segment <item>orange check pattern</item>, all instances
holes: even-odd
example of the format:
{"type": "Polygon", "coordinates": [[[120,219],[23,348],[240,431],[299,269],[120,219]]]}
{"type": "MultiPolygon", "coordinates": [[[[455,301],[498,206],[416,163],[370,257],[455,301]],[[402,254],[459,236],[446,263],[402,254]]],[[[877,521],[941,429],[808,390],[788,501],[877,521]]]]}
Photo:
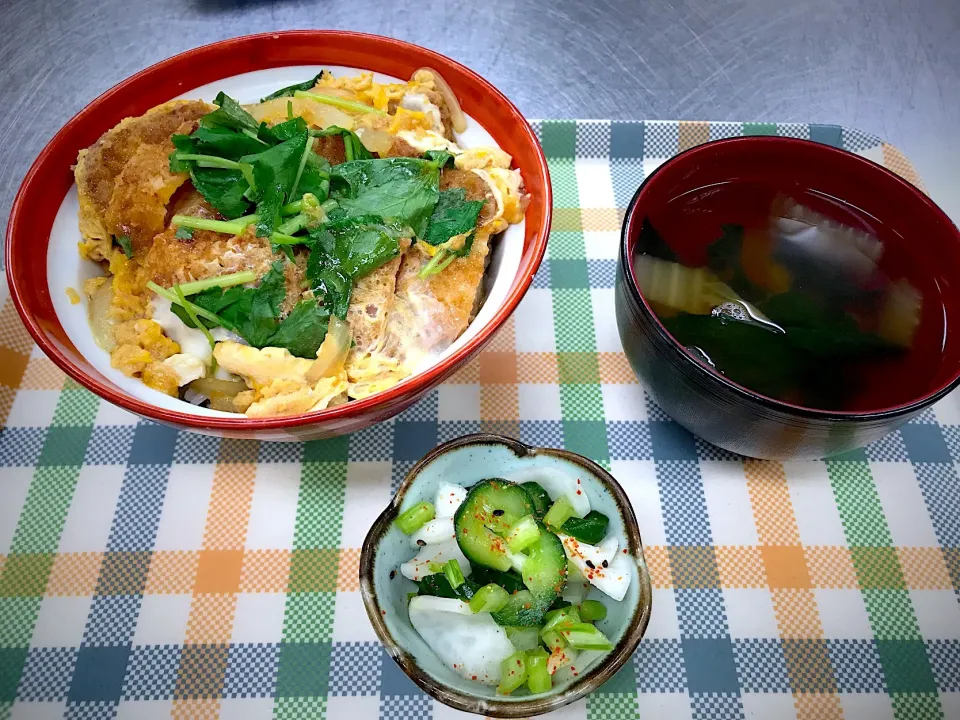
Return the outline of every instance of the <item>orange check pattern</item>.
{"type": "Polygon", "coordinates": [[[604,463],[624,485],[637,512],[655,588],[654,613],[647,635],[626,667],[590,697],[555,714],[567,720],[781,718],[960,718],[960,400],[955,395],[870,448],[826,462],[766,463],[735,457],[694,438],[670,421],[646,396],[622,354],[613,316],[613,281],[622,212],[640,181],[668,156],[711,139],[751,133],[805,137],[862,153],[918,184],[920,179],[902,153],[872,136],[845,128],[797,124],[543,121],[534,123],[550,163],[556,207],[547,257],[520,307],[486,350],[421,402],[392,421],[331,441],[283,445],[206,438],[147,423],[102,402],[68,380],[36,349],[18,320],[5,288],[0,289],[0,717],[131,718],[465,718],[421,693],[380,649],[361,604],[358,580],[359,549],[366,532],[414,461],[439,442],[480,429],[510,434],[532,444],[567,447],[604,463]]]}

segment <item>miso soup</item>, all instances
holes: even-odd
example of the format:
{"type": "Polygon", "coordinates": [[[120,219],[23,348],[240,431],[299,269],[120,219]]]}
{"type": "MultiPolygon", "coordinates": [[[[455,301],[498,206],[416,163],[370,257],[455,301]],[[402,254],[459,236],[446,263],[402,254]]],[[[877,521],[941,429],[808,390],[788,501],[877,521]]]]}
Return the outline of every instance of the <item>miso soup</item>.
{"type": "Polygon", "coordinates": [[[655,215],[645,219],[636,246],[633,266],[639,288],[666,329],[695,359],[750,390],[780,401],[821,410],[874,411],[906,402],[928,389],[936,372],[945,331],[944,316],[936,285],[911,265],[908,242],[868,214],[837,199],[804,188],[782,194],[761,183],[734,181],[701,188],[674,198],[655,215]]]}

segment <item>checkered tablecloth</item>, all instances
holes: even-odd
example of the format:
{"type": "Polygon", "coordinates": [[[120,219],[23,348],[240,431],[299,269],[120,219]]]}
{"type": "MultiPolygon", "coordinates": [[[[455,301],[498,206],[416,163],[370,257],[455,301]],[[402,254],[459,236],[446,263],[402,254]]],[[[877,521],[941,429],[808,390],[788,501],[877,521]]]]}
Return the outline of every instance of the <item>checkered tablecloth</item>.
{"type": "Polygon", "coordinates": [[[480,429],[508,433],[532,444],[565,447],[609,466],[633,500],[655,585],[653,620],[635,656],[615,679],[555,717],[598,720],[772,718],[960,718],[960,398],[954,396],[868,449],[828,462],[763,463],[732,456],[691,437],[648,400],[622,354],[614,319],[613,286],[620,216],[638,183],[664,158],[706,139],[753,133],[801,136],[858,151],[920,182],[899,151],[864,133],[836,127],[786,124],[536,122],[550,165],[557,205],[547,258],[516,314],[477,361],[395,420],[348,437],[296,445],[218,440],[151,424],[112,407],[69,381],[32,345],[3,289],[0,331],[0,718],[266,718],[399,719],[464,717],[425,696],[385,654],[374,636],[358,593],[358,559],[363,536],[413,463],[439,442],[480,429]]]}

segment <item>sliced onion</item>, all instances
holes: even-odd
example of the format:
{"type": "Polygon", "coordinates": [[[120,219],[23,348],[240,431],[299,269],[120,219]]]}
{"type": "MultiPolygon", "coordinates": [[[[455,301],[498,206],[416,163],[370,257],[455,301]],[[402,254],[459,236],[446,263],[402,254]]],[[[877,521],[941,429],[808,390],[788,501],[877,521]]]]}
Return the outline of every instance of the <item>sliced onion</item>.
{"type": "Polygon", "coordinates": [[[354,123],[353,116],[338,108],[317,102],[308,98],[299,98],[281,97],[248,108],[249,112],[256,120],[274,124],[282,122],[287,119],[288,102],[291,106],[294,116],[303,118],[309,125],[323,129],[334,125],[348,129],[352,129],[354,123]]]}
{"type": "Polygon", "coordinates": [[[356,134],[364,146],[368,151],[382,155],[390,150],[395,139],[388,133],[382,130],[370,128],[358,128],[356,134]]]}
{"type": "Polygon", "coordinates": [[[246,383],[242,380],[224,380],[212,377],[201,378],[190,383],[188,387],[195,392],[212,399],[215,393],[232,398],[244,390],[248,389],[246,383]]]}
{"type": "Polygon", "coordinates": [[[236,413],[237,409],[233,402],[234,396],[227,395],[219,392],[215,392],[210,395],[210,409],[226,412],[236,413]]]}
{"type": "Polygon", "coordinates": [[[423,71],[429,73],[433,78],[437,90],[443,95],[451,116],[451,123],[454,131],[458,133],[465,132],[467,125],[466,118],[455,95],[450,87],[438,72],[428,67],[423,67],[413,73],[412,78],[416,77],[417,73],[423,71]]]}
{"type": "Polygon", "coordinates": [[[112,352],[116,345],[113,334],[113,323],[108,313],[113,297],[112,283],[108,278],[94,293],[91,297],[88,305],[89,321],[94,339],[98,346],[108,352],[112,352]]]}
{"type": "Polygon", "coordinates": [[[351,334],[349,325],[335,315],[331,315],[326,336],[317,353],[317,358],[306,373],[306,379],[313,384],[324,377],[331,377],[337,375],[342,370],[349,352],[351,343],[351,334]]]}

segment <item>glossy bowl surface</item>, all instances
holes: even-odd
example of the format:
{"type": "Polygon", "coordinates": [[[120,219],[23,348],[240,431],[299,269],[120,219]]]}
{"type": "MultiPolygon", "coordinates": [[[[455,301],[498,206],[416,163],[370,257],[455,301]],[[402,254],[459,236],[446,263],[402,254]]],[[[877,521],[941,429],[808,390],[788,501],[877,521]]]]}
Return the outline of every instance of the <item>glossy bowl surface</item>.
{"type": "Polygon", "coordinates": [[[820,458],[853,450],[881,438],[947,394],[960,383],[960,332],[947,332],[926,350],[937,369],[931,385],[907,402],[870,411],[831,411],[810,409],[766,397],[728,379],[695,360],[665,329],[638,288],[632,260],[642,221],[672,199],[698,188],[734,180],[758,181],[788,192],[793,188],[810,189],[852,205],[892,230],[897,252],[906,253],[915,269],[937,287],[946,325],[960,321],[960,231],[922,191],[879,165],[852,153],[810,141],[776,137],[742,137],[704,144],[673,157],[650,174],[631,200],[623,223],[615,290],[616,317],[623,348],[635,372],[664,411],[687,429],[719,447],[747,456],[770,459],[820,458]]]}
{"type": "Polygon", "coordinates": [[[573,702],[608,681],[632,655],[646,630],[652,607],[652,590],[636,519],[627,495],[612,476],[587,458],[562,450],[534,448],[507,437],[488,434],[467,435],[442,444],[425,456],[407,475],[391,503],[378,518],[364,540],[360,564],[360,582],[363,601],[376,633],[391,657],[415,683],[439,701],[460,710],[493,717],[520,718],[545,713],[573,702]],[[392,571],[415,554],[407,537],[393,523],[400,513],[421,500],[434,501],[437,485],[444,480],[467,485],[532,465],[551,465],[579,476],[594,508],[610,517],[610,532],[617,534],[636,561],[636,574],[624,600],[618,604],[592,588],[589,598],[605,600],[609,616],[596,624],[615,644],[615,649],[569,684],[539,695],[496,696],[494,688],[465,680],[440,662],[412,627],[406,614],[407,592],[416,592],[416,585],[398,573],[391,577],[392,571]]]}
{"type": "Polygon", "coordinates": [[[6,234],[6,269],[11,295],[25,325],[40,348],[71,377],[106,400],[140,416],[189,430],[221,436],[267,440],[307,440],[350,433],[394,416],[453,373],[486,344],[514,310],[530,284],[544,254],[549,230],[552,203],[548,167],[533,130],[514,105],[488,82],[461,64],[427,49],[385,37],[341,31],[286,31],[247,36],[218,42],[177,55],[128,78],[93,101],[59,131],[34,162],[15,199],[6,234]],[[281,418],[251,419],[241,416],[203,416],[156,405],[132,394],[97,369],[71,341],[54,306],[53,292],[63,296],[65,288],[49,286],[46,259],[58,209],[73,187],[72,167],[79,152],[124,118],[139,115],[154,106],[208,84],[254,72],[294,66],[341,66],[402,78],[425,66],[437,69],[455,92],[466,114],[476,120],[514,160],[531,195],[517,267],[498,306],[487,314],[488,319],[464,342],[430,368],[377,395],[318,412],[281,418]]]}

